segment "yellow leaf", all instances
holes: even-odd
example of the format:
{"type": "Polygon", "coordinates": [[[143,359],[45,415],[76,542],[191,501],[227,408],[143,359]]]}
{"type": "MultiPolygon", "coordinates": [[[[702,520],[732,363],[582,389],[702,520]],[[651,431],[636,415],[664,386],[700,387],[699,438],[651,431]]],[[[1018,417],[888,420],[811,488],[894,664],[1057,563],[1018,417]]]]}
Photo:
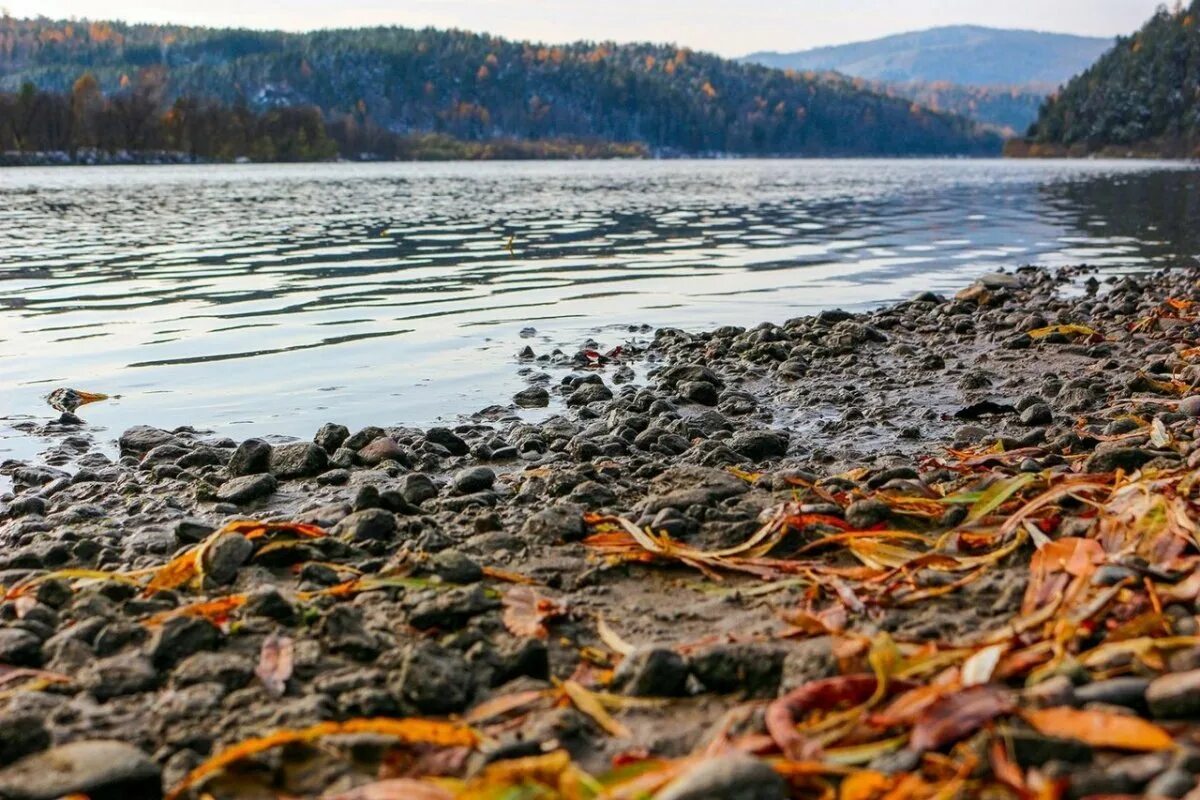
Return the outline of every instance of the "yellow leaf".
{"type": "Polygon", "coordinates": [[[562,688],[572,703],[578,710],[592,718],[599,726],[611,735],[620,738],[628,738],[632,735],[626,727],[607,712],[596,696],[581,685],[568,679],[561,684],[562,688]]]}

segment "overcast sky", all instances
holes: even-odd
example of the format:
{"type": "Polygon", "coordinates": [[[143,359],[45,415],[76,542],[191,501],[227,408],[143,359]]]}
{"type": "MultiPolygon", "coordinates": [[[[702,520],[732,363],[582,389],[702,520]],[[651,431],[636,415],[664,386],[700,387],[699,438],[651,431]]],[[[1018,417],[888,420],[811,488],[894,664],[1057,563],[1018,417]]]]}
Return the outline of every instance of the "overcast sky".
{"type": "Polygon", "coordinates": [[[558,41],[582,39],[627,41],[646,40],[674,42],[731,56],[762,49],[789,50],[868,39],[893,33],[948,24],[965,23],[1109,36],[1133,31],[1152,13],[1160,0],[273,0],[148,0],[0,0],[0,6],[19,16],[97,18],[295,30],[386,24],[464,28],[518,38],[558,41]]]}

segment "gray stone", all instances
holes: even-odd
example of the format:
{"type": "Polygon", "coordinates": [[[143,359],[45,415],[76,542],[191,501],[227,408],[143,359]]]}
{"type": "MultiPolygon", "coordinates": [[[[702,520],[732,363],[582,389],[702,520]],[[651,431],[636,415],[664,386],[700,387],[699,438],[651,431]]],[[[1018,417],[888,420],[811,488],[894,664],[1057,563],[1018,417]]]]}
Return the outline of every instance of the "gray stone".
{"type": "Polygon", "coordinates": [[[748,697],[772,698],[776,695],[781,681],[785,651],[778,647],[749,644],[713,644],[689,654],[688,661],[691,673],[708,691],[722,694],[739,692],[748,697]]]}
{"type": "Polygon", "coordinates": [[[162,781],[160,769],[149,757],[131,745],[116,740],[86,740],[63,745],[28,757],[0,770],[0,795],[8,800],[53,800],[67,795],[82,794],[93,800],[159,800],[162,795],[162,781]]]}
{"type": "Polygon", "coordinates": [[[0,664],[16,666],[38,667],[41,663],[41,640],[29,631],[17,628],[0,628],[0,664]]]}
{"type": "Polygon", "coordinates": [[[425,435],[426,440],[445,448],[452,454],[458,456],[468,455],[470,449],[468,444],[454,432],[444,427],[429,428],[425,435]]]}
{"type": "Polygon", "coordinates": [[[161,445],[177,442],[177,437],[171,432],[149,426],[139,425],[130,428],[120,435],[118,442],[122,454],[142,455],[161,445]]]}
{"type": "Polygon", "coordinates": [[[891,508],[883,501],[873,498],[868,498],[850,503],[845,512],[846,521],[855,530],[865,530],[886,520],[891,516],[891,508]]]}
{"type": "Polygon", "coordinates": [[[1098,703],[1121,706],[1137,709],[1146,708],[1146,692],[1151,680],[1132,676],[1126,676],[1085,684],[1074,689],[1074,697],[1077,704],[1098,703]]]}
{"type": "Polygon", "coordinates": [[[420,713],[443,715],[463,711],[474,695],[474,685],[471,668],[457,651],[449,650],[431,641],[423,641],[409,646],[405,651],[401,669],[390,674],[389,688],[398,698],[416,708],[420,713]]]}
{"type": "Polygon", "coordinates": [[[248,684],[254,675],[254,665],[249,658],[233,653],[199,652],[184,659],[174,670],[174,683],[180,687],[201,683],[219,683],[228,691],[236,690],[248,684]]]}
{"type": "Polygon", "coordinates": [[[1178,407],[1179,412],[1191,417],[1200,417],[1200,395],[1192,395],[1181,400],[1178,407]]]}
{"type": "Polygon", "coordinates": [[[548,391],[544,388],[535,386],[523,390],[516,393],[513,398],[514,402],[519,406],[525,408],[534,408],[545,407],[549,405],[550,396],[548,391]]]}
{"type": "Polygon", "coordinates": [[[687,381],[679,384],[677,390],[683,399],[703,406],[716,406],[719,401],[719,392],[713,384],[706,381],[687,381]]]}
{"type": "Polygon", "coordinates": [[[253,545],[244,535],[234,532],[226,532],[216,537],[204,551],[202,559],[206,578],[219,585],[228,584],[236,578],[239,569],[249,558],[253,550],[253,545]]]}
{"type": "Polygon", "coordinates": [[[331,455],[351,436],[347,426],[331,423],[325,423],[318,431],[314,438],[314,443],[331,455]]]}
{"type": "Polygon", "coordinates": [[[570,542],[582,540],[586,533],[583,517],[584,508],[573,504],[559,504],[540,510],[527,518],[521,530],[521,534],[544,542],[552,542],[563,541],[570,542]]]}
{"type": "Polygon", "coordinates": [[[337,535],[343,535],[354,541],[367,541],[371,540],[388,541],[394,538],[397,528],[395,516],[391,512],[376,508],[370,508],[350,514],[335,526],[334,531],[337,535]]]}
{"type": "Polygon", "coordinates": [[[1144,794],[1148,797],[1182,798],[1196,786],[1196,780],[1195,776],[1183,769],[1173,768],[1165,771],[1152,780],[1145,788],[1144,794]]]}
{"type": "Polygon", "coordinates": [[[278,481],[270,474],[264,473],[232,478],[224,482],[217,490],[215,496],[218,501],[243,505],[272,494],[278,489],[278,481]]]}
{"type": "Polygon", "coordinates": [[[438,491],[436,486],[430,477],[422,473],[411,473],[402,477],[400,491],[406,501],[417,507],[425,501],[437,496],[438,491]]]}
{"type": "Polygon", "coordinates": [[[613,686],[629,695],[651,697],[669,697],[682,696],[685,692],[688,675],[688,666],[683,657],[673,650],[659,647],[647,647],[638,649],[626,656],[617,667],[613,679],[613,686]]]}
{"type": "Polygon", "coordinates": [[[666,508],[683,510],[693,505],[713,505],[725,499],[743,494],[750,490],[746,482],[724,470],[690,465],[668,469],[654,479],[650,486],[650,497],[644,502],[643,513],[654,514],[666,508]]]}
{"type": "Polygon", "coordinates": [[[1126,472],[1131,472],[1138,469],[1157,456],[1154,452],[1142,449],[1130,447],[1114,447],[1107,449],[1095,451],[1088,459],[1085,465],[1085,470],[1090,473],[1106,473],[1120,469],[1126,472]]]}
{"type": "Polygon", "coordinates": [[[49,747],[52,739],[42,719],[37,715],[30,713],[12,712],[0,715],[0,766],[6,765],[21,758],[49,747]]]}
{"type": "Polygon", "coordinates": [[[272,448],[270,444],[260,439],[251,438],[244,441],[238,446],[227,465],[227,469],[230,474],[236,476],[243,476],[268,472],[272,448]]]}
{"type": "Polygon", "coordinates": [[[454,475],[453,482],[455,490],[461,494],[469,494],[490,489],[494,484],[496,477],[495,473],[491,468],[484,466],[477,466],[463,469],[454,475]]]}
{"type": "Polygon", "coordinates": [[[270,472],[277,477],[284,479],[314,476],[324,471],[328,466],[328,456],[324,450],[310,442],[296,442],[277,446],[272,449],[269,462],[270,472]]]}
{"type": "Polygon", "coordinates": [[[98,699],[103,700],[135,694],[151,690],[157,685],[158,676],[151,662],[139,652],[129,651],[94,661],[86,666],[79,677],[80,685],[98,699]]]}
{"type": "Polygon", "coordinates": [[[188,656],[201,651],[215,649],[220,642],[221,632],[207,619],[196,617],[176,617],[166,621],[156,629],[149,645],[150,655],[154,664],[161,667],[172,666],[188,656]]]}
{"type": "Polygon", "coordinates": [[[441,578],[449,583],[462,584],[469,584],[477,582],[483,578],[483,571],[481,566],[461,552],[453,549],[449,549],[436,553],[430,560],[430,569],[441,578]]]}
{"type": "Polygon", "coordinates": [[[735,434],[728,440],[728,445],[732,450],[753,461],[759,461],[782,456],[786,454],[788,441],[785,435],[774,431],[764,430],[744,431],[735,434]]]}
{"type": "Polygon", "coordinates": [[[1191,671],[1167,674],[1152,680],[1146,690],[1145,696],[1151,713],[1154,717],[1162,719],[1192,719],[1200,717],[1200,669],[1191,671]]]}
{"type": "Polygon", "coordinates": [[[566,399],[566,405],[570,407],[577,407],[605,401],[612,399],[613,393],[608,387],[600,383],[585,383],[574,390],[566,399]]]}
{"type": "Polygon", "coordinates": [[[765,762],[749,756],[739,754],[709,758],[670,783],[655,795],[656,800],[786,800],[789,796],[787,785],[781,776],[765,762]]]}

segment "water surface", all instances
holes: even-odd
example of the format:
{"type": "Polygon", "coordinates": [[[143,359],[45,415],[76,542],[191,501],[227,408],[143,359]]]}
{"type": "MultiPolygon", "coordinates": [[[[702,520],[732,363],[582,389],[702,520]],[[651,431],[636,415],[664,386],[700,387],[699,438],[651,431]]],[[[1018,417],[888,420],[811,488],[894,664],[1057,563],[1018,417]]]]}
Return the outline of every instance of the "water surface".
{"type": "Polygon", "coordinates": [[[610,347],[626,339],[631,324],[693,328],[778,320],[828,307],[863,308],[926,290],[954,290],[980,272],[1026,264],[1093,263],[1115,272],[1173,264],[1199,254],[1200,174],[1192,166],[1169,163],[811,160],[147,167],[7,169],[0,178],[0,458],[32,455],[40,445],[7,425],[53,415],[41,398],[56,385],[106,392],[121,398],[85,408],[84,416],[111,438],[130,424],[196,425],[238,437],[271,433],[308,437],[322,422],[427,424],[502,402],[524,385],[512,356],[521,345],[575,347],[591,335],[610,347]],[[531,341],[518,335],[527,326],[539,330],[531,341]]]}

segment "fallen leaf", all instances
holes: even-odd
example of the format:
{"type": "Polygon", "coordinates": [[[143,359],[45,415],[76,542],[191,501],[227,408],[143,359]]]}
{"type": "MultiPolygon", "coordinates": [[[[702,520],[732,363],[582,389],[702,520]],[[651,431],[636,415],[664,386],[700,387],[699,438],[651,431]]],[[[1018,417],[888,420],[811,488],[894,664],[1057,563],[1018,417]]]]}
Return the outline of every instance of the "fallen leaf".
{"type": "Polygon", "coordinates": [[[1004,642],[985,647],[974,653],[964,661],[961,670],[962,685],[966,687],[989,683],[1001,657],[1008,647],[1004,642]]]}
{"type": "Polygon", "coordinates": [[[274,697],[282,697],[286,690],[286,684],[292,675],[294,666],[294,641],[289,637],[273,633],[264,640],[255,673],[268,693],[274,697]]]}
{"type": "Polygon", "coordinates": [[[324,722],[306,728],[281,730],[263,737],[246,740],[221,750],[192,770],[166,794],[165,800],[176,800],[197,784],[231,765],[256,754],[290,744],[311,742],[326,736],[365,733],[393,737],[410,744],[428,744],[443,747],[476,747],[479,741],[478,735],[468,727],[455,723],[416,719],[372,718],[360,718],[341,722],[324,722]]]}
{"type": "Polygon", "coordinates": [[[966,737],[996,717],[1011,712],[1014,708],[1012,697],[1007,691],[991,686],[972,686],[950,695],[940,698],[926,708],[918,717],[914,725],[909,747],[919,752],[935,750],[966,737]]]}
{"type": "Polygon", "coordinates": [[[531,588],[524,586],[518,586],[506,592],[502,599],[504,609],[502,617],[503,625],[513,634],[520,637],[546,639],[549,633],[545,623],[549,620],[563,615],[566,611],[560,604],[539,595],[531,588]]]}
{"type": "Polygon", "coordinates": [[[581,685],[574,681],[568,680],[563,682],[561,687],[576,708],[591,718],[603,729],[611,735],[620,738],[628,738],[632,735],[624,725],[609,715],[597,697],[581,685]]]}
{"type": "Polygon", "coordinates": [[[1134,716],[1097,710],[1081,710],[1069,707],[1053,707],[1025,712],[1023,716],[1038,732],[1048,736],[1078,740],[1095,747],[1140,751],[1153,751],[1173,748],[1175,744],[1172,738],[1164,729],[1153,723],[1134,716]]]}

